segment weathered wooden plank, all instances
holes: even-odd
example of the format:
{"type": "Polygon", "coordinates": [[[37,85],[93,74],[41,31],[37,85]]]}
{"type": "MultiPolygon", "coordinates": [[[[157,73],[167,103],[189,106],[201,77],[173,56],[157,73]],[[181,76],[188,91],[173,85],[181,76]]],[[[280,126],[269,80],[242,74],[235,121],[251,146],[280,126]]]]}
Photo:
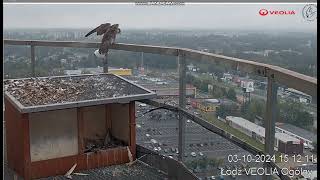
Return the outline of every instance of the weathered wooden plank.
{"type": "Polygon", "coordinates": [[[211,61],[217,64],[218,65],[226,65],[236,70],[242,71],[255,74],[262,76],[266,75],[265,74],[265,70],[266,64],[256,62],[248,60],[245,60],[237,58],[214,54],[185,48],[180,48],[180,53],[184,54],[188,59],[200,60],[204,60],[211,61]]]}
{"type": "Polygon", "coordinates": [[[274,79],[279,83],[303,92],[307,94],[312,96],[315,101],[317,100],[317,79],[312,77],[295,72],[287,69],[276,66],[268,65],[267,71],[267,75],[274,76],[274,79]]]}
{"type": "Polygon", "coordinates": [[[111,49],[128,51],[137,52],[151,53],[155,54],[166,55],[177,56],[178,54],[178,48],[174,47],[155,46],[149,45],[145,45],[129,44],[117,43],[112,46],[111,45],[111,49]]]}
{"type": "MultiPolygon", "coordinates": [[[[8,40],[4,40],[4,44],[7,45],[27,45],[40,46],[61,47],[83,48],[99,48],[100,44],[100,42],[92,42],[70,41],[41,41],[19,40],[10,40],[6,39],[8,40]]],[[[155,54],[168,55],[177,56],[177,48],[169,47],[157,46],[145,45],[129,44],[117,43],[113,45],[112,45],[110,49],[137,52],[153,53],[155,54]]]]}

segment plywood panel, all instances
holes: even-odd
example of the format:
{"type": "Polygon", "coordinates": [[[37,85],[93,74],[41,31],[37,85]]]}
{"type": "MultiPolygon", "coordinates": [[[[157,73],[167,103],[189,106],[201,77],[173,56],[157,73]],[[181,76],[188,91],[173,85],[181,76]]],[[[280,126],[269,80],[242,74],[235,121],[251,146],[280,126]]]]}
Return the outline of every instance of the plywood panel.
{"type": "Polygon", "coordinates": [[[130,134],[130,143],[129,143],[131,154],[132,152],[133,159],[137,158],[136,157],[136,127],[135,110],[135,102],[130,102],[129,107],[129,115],[130,119],[129,120],[130,124],[129,122],[130,134]]]}
{"type": "Polygon", "coordinates": [[[106,129],[106,110],[105,105],[101,105],[99,106],[94,106],[81,108],[82,115],[84,127],[83,132],[83,136],[84,140],[89,139],[104,139],[106,135],[107,130],[106,129]]]}
{"type": "Polygon", "coordinates": [[[129,127],[129,104],[112,104],[110,108],[111,113],[111,117],[112,135],[116,138],[121,140],[127,143],[129,143],[129,132],[130,134],[129,127]]]}
{"type": "Polygon", "coordinates": [[[69,109],[50,111],[43,112],[31,113],[29,118],[30,120],[30,148],[31,160],[32,162],[36,161],[62,157],[75,155],[78,154],[78,136],[77,111],[74,107],[73,109],[69,109]]]}
{"type": "Polygon", "coordinates": [[[75,163],[78,163],[74,171],[76,172],[82,170],[89,169],[106,166],[113,165],[117,162],[121,164],[129,162],[127,154],[126,147],[120,147],[118,148],[113,148],[111,149],[98,151],[97,153],[89,153],[72,156],[65,157],[46,160],[34,162],[31,163],[31,176],[33,179],[57,175],[62,175],[66,173],[75,163]]]}
{"type": "Polygon", "coordinates": [[[6,110],[4,116],[6,124],[5,123],[6,128],[5,132],[6,132],[6,149],[8,165],[9,167],[18,173],[18,174],[26,179],[29,179],[30,174],[29,167],[30,163],[29,138],[29,118],[28,114],[20,114],[18,110],[11,104],[12,103],[5,98],[5,102],[6,110]]]}

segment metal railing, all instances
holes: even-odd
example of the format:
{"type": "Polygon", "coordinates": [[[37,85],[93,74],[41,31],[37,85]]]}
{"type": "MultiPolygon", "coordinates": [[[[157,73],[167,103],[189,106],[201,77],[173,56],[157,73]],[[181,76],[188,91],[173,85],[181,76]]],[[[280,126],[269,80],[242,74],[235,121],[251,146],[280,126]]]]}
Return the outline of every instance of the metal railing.
{"type": "MultiPolygon", "coordinates": [[[[246,149],[256,154],[262,153],[272,155],[274,154],[275,126],[277,95],[277,85],[280,84],[296,89],[312,96],[316,102],[317,96],[317,79],[312,77],[308,76],[286,69],[280,67],[262,63],[236,58],[204,52],[185,48],[144,45],[117,43],[111,46],[111,49],[145,53],[150,53],[164,55],[176,56],[178,61],[179,69],[179,108],[175,109],[179,114],[179,141],[178,145],[180,154],[178,158],[181,162],[184,154],[185,128],[185,122],[184,118],[187,117],[204,127],[213,132],[221,135],[233,142],[245,146],[246,149]],[[247,143],[242,141],[223,132],[220,132],[219,128],[214,130],[213,125],[204,121],[204,120],[193,115],[185,111],[186,101],[186,58],[197,60],[206,60],[211,61],[217,65],[223,64],[232,69],[268,78],[267,93],[267,101],[265,123],[265,142],[264,152],[260,152],[260,151],[251,147],[247,143]]],[[[63,47],[82,48],[98,48],[101,43],[95,42],[61,41],[39,41],[17,40],[9,40],[4,40],[4,45],[23,45],[30,46],[31,54],[31,59],[32,75],[35,76],[35,47],[38,46],[63,47]]],[[[149,104],[156,106],[164,106],[151,101],[145,101],[149,104]]],[[[271,167],[277,166],[275,164],[267,163],[266,166],[271,167]]],[[[272,178],[269,176],[264,176],[267,177],[272,178]]]]}

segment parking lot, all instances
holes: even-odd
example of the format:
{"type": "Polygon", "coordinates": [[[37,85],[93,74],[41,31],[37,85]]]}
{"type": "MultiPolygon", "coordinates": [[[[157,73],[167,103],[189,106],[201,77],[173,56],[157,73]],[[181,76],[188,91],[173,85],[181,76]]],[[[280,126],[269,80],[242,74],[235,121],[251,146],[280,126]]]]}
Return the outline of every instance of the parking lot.
{"type": "MultiPolygon", "coordinates": [[[[157,151],[161,154],[177,159],[178,155],[178,117],[176,113],[164,109],[160,109],[149,112],[148,111],[154,107],[143,104],[137,104],[137,143],[151,150],[157,151]]],[[[232,167],[241,165],[242,164],[229,163],[226,156],[236,154],[239,156],[249,154],[248,152],[237,146],[227,140],[216,134],[211,132],[197,124],[187,119],[186,124],[185,149],[185,162],[198,159],[203,157],[219,159],[223,159],[222,167],[228,166],[232,167]]],[[[197,173],[206,177],[210,175],[219,175],[217,170],[209,170],[212,172],[203,173],[197,173]]],[[[251,167],[261,167],[257,164],[250,164],[251,167]]]]}

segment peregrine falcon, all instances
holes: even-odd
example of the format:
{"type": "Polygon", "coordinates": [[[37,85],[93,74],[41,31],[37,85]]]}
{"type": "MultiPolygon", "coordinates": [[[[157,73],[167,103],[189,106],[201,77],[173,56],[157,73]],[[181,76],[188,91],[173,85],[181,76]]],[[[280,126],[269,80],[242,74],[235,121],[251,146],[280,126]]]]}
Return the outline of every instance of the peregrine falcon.
{"type": "Polygon", "coordinates": [[[115,41],[116,35],[121,32],[120,27],[119,29],[119,24],[115,24],[111,25],[110,23],[104,23],[106,24],[102,24],[89,32],[89,33],[84,36],[87,37],[92,34],[96,32],[98,36],[103,34],[103,36],[99,49],[95,53],[98,57],[107,53],[110,47],[115,41]]]}

